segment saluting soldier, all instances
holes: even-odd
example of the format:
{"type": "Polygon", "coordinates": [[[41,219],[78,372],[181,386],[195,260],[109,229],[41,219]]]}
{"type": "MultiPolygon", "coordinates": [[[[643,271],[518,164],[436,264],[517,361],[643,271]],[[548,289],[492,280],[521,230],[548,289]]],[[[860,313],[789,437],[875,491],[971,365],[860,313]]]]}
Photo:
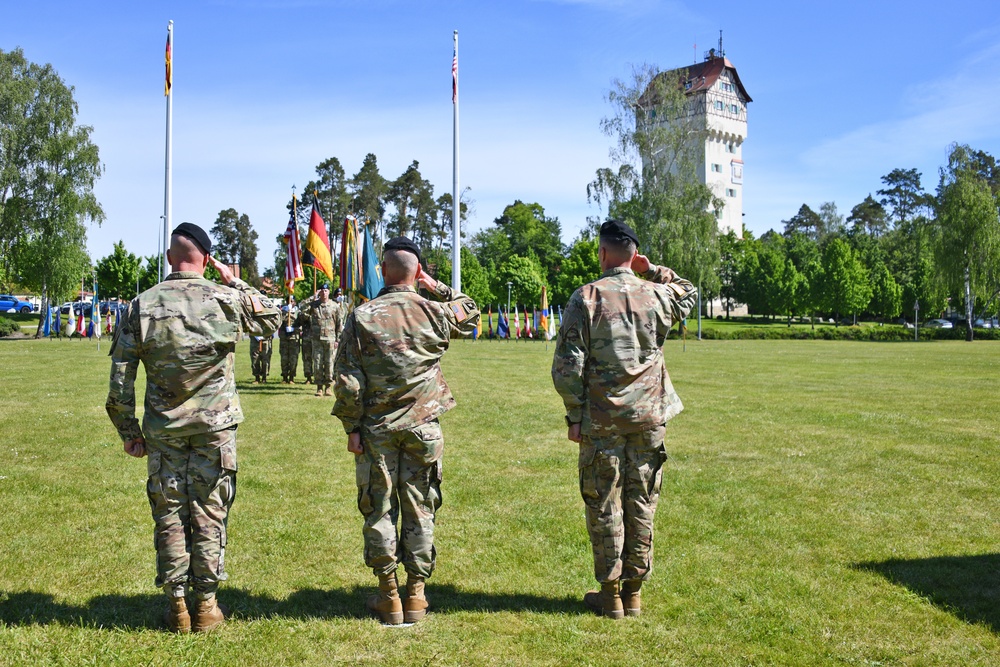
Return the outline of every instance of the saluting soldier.
{"type": "Polygon", "coordinates": [[[419,621],[429,607],[423,585],[434,569],[436,555],[433,537],[435,515],[441,501],[443,437],[438,417],[456,405],[438,362],[448,348],[452,332],[470,335],[479,322],[479,309],[472,300],[430,277],[421,267],[418,246],[403,236],[386,242],[382,264],[385,287],[370,301],[355,308],[347,318],[335,364],[336,400],[332,413],[340,418],[348,435],[348,450],[356,455],[356,478],[359,489],[358,506],[364,518],[364,558],[379,580],[379,593],[368,599],[366,607],[388,625],[419,621]],[[407,573],[406,601],[400,599],[396,571],[400,561],[407,573]],[[414,280],[431,292],[436,301],[427,300],[414,290],[414,280]]]}
{"type": "Polygon", "coordinates": [[[309,322],[311,330],[313,361],[312,366],[313,378],[317,388],[315,396],[332,396],[332,386],[333,365],[341,332],[343,328],[344,316],[341,304],[331,299],[329,285],[324,283],[319,289],[316,299],[310,303],[305,312],[305,317],[309,322]]]}
{"type": "Polygon", "coordinates": [[[599,260],[604,275],[574,292],[566,305],[553,359],[552,378],[565,406],[569,440],[579,443],[579,477],[600,591],[590,591],[583,597],[587,606],[598,614],[617,619],[641,614],[640,587],[651,574],[653,554],[653,521],[661,486],[662,467],[667,458],[664,441],[666,423],[683,409],[665,368],[662,347],[672,325],[686,317],[696,300],[696,288],[668,268],[655,266],[637,252],[638,237],[626,223],[609,219],[600,229],[599,260]]]}
{"type": "Polygon", "coordinates": [[[267,297],[234,276],[227,266],[210,256],[211,239],[199,226],[183,222],[173,231],[167,257],[173,271],[165,280],[131,300],[111,346],[112,367],[106,409],[130,456],[148,456],[147,493],[154,521],[157,558],[156,585],[165,591],[170,602],[165,618],[171,632],[207,631],[223,623],[226,610],[215,600],[219,582],[224,580],[228,513],[236,493],[236,428],[243,420],[234,374],[234,352],[240,333],[268,337],[277,327],[280,314],[267,297]],[[140,361],[147,373],[142,427],[135,416],[135,378],[140,361]],[[219,272],[223,286],[204,279],[203,275],[209,262],[219,272]],[[190,586],[197,602],[192,620],[185,596],[190,586]]]}
{"type": "Polygon", "coordinates": [[[278,331],[280,360],[281,366],[282,382],[286,384],[292,384],[294,380],[297,370],[301,336],[300,329],[297,323],[297,311],[293,312],[294,304],[282,306],[282,319],[278,331]]]}

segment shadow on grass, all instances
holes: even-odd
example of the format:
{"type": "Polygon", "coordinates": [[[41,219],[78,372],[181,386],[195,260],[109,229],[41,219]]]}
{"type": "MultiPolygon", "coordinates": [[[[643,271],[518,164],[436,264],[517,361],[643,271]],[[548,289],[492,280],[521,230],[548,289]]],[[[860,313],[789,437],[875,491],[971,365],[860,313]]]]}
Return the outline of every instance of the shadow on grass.
{"type": "Polygon", "coordinates": [[[893,583],[903,586],[917,594],[927,598],[931,603],[967,622],[985,624],[995,633],[1000,634],[1000,553],[971,556],[945,556],[928,558],[857,563],[852,567],[877,573],[893,583]]]}
{"type": "Polygon", "coordinates": [[[294,394],[311,395],[315,390],[315,385],[304,385],[297,383],[293,385],[287,385],[278,380],[273,379],[263,384],[257,384],[253,382],[249,382],[237,381],[237,389],[240,394],[277,394],[281,393],[294,394]]]}
{"type": "MultiPolygon", "coordinates": [[[[83,605],[59,603],[52,594],[29,591],[10,593],[0,591],[0,624],[15,626],[54,624],[122,629],[159,629],[163,627],[162,617],[166,607],[166,598],[160,594],[120,595],[96,596],[83,605]]],[[[336,590],[306,589],[296,591],[285,599],[277,599],[264,595],[254,594],[242,589],[221,588],[218,599],[230,608],[233,620],[258,620],[276,618],[311,619],[368,618],[364,606],[366,598],[377,590],[373,587],[336,590]]],[[[524,594],[502,594],[460,590],[450,585],[428,586],[428,596],[431,602],[431,611],[436,613],[513,611],[520,612],[583,614],[588,613],[581,600],[573,598],[548,598],[524,594]]]]}

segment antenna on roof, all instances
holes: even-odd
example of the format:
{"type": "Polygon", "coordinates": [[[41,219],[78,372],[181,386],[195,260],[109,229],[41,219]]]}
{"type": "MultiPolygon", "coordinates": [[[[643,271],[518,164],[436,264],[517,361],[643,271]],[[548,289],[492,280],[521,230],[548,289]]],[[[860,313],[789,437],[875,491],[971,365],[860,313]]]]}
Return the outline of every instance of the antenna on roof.
{"type": "Polygon", "coordinates": [[[693,63],[697,64],[697,46],[696,41],[693,45],[693,63]]]}
{"type": "Polygon", "coordinates": [[[718,51],[719,57],[724,58],[725,56],[725,52],[723,48],[723,31],[721,28],[720,30],[718,51]]]}

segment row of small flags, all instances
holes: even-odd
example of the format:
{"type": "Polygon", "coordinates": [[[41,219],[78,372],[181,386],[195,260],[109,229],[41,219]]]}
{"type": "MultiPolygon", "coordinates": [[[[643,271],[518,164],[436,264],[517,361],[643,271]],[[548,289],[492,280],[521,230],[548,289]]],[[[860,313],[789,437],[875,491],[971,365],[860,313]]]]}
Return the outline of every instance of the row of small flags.
{"type": "Polygon", "coordinates": [[[521,316],[516,305],[513,308],[513,326],[510,320],[510,313],[505,313],[502,307],[498,307],[496,328],[494,330],[492,304],[488,309],[486,320],[486,337],[492,339],[539,339],[550,340],[556,336],[556,321],[558,317],[558,326],[562,326],[562,314],[561,307],[557,314],[554,308],[551,312],[551,318],[548,308],[533,310],[530,315],[524,308],[524,327],[521,326],[521,316]]]}
{"type": "MultiPolygon", "coordinates": [[[[91,300],[91,314],[89,318],[84,317],[84,301],[73,303],[68,314],[68,330],[71,335],[75,333],[82,337],[94,337],[99,338],[101,334],[100,323],[100,306],[98,296],[98,288],[96,278],[93,283],[93,292],[91,300]],[[81,316],[77,317],[75,311],[78,304],[81,316]]],[[[47,337],[54,334],[59,335],[62,331],[61,312],[59,307],[48,307],[43,324],[42,335],[47,337]]],[[[114,328],[117,328],[120,320],[120,313],[116,308],[114,328]]],[[[83,283],[80,290],[83,291],[83,283]]]]}

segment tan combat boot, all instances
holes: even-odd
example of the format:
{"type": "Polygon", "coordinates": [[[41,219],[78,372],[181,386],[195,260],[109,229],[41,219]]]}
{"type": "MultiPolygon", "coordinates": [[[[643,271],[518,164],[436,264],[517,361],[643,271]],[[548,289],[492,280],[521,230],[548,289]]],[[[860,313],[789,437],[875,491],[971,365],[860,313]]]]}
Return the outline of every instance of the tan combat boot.
{"type": "Polygon", "coordinates": [[[323,388],[321,385],[317,385],[317,389],[314,395],[318,397],[323,396],[323,388]]]}
{"type": "Polygon", "coordinates": [[[165,613],[164,619],[169,631],[175,633],[186,634],[191,632],[191,618],[187,606],[185,596],[168,596],[169,603],[169,607],[165,613]]]}
{"type": "Polygon", "coordinates": [[[331,388],[331,385],[327,384],[325,387],[324,392],[324,396],[333,396],[333,392],[331,388]]]}
{"type": "Polygon", "coordinates": [[[392,573],[379,575],[379,592],[375,595],[369,597],[366,603],[366,608],[379,618],[386,625],[399,625],[403,623],[403,607],[398,591],[398,584],[396,574],[392,573]]]}
{"type": "Polygon", "coordinates": [[[407,623],[415,623],[422,619],[425,615],[429,604],[424,592],[425,588],[425,583],[424,578],[408,574],[406,588],[407,596],[403,603],[404,621],[407,623]]]}
{"type": "Polygon", "coordinates": [[[199,599],[197,605],[193,627],[194,632],[206,632],[217,628],[222,625],[228,613],[228,609],[224,606],[218,603],[214,595],[207,599],[199,599]]]}
{"type": "Polygon", "coordinates": [[[643,580],[627,580],[622,583],[620,595],[624,611],[627,616],[639,616],[641,613],[641,604],[640,591],[643,580]]]}
{"type": "Polygon", "coordinates": [[[599,615],[605,616],[616,620],[624,618],[624,611],[621,598],[619,594],[619,581],[614,581],[602,583],[600,591],[591,591],[585,594],[584,601],[587,607],[599,615]]]}

